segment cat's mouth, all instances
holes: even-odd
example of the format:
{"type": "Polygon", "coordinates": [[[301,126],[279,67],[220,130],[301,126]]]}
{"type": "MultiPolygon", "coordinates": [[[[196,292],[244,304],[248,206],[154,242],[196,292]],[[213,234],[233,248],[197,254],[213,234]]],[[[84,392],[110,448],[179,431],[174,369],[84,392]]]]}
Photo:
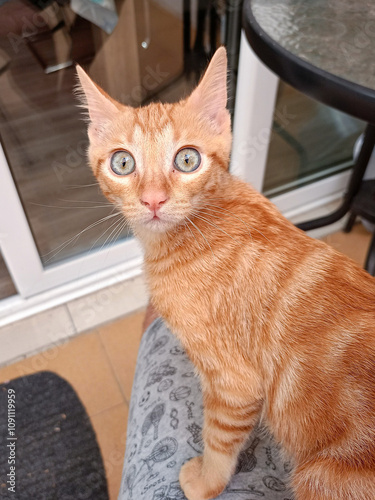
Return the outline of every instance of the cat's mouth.
{"type": "Polygon", "coordinates": [[[154,223],[165,222],[165,218],[160,214],[153,213],[155,214],[149,215],[151,216],[147,218],[145,222],[147,224],[151,223],[152,224],[154,223]]]}
{"type": "Polygon", "coordinates": [[[171,227],[170,226],[170,221],[162,215],[160,214],[155,214],[155,212],[152,216],[143,221],[143,225],[147,228],[156,231],[161,232],[166,230],[171,227]]]}

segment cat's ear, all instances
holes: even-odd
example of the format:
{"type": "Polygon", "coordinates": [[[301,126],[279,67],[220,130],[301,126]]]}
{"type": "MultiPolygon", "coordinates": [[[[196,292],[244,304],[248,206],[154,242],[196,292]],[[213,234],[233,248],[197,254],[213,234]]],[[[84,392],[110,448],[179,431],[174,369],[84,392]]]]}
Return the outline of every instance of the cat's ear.
{"type": "Polygon", "coordinates": [[[110,122],[114,115],[119,112],[119,103],[117,103],[103,90],[96,84],[91,79],[83,69],[77,64],[76,69],[78,77],[78,82],[75,90],[78,97],[81,102],[81,107],[87,110],[89,121],[89,132],[90,140],[100,137],[105,129],[108,122],[110,122]]]}
{"type": "Polygon", "coordinates": [[[186,101],[191,106],[212,123],[214,127],[219,133],[226,132],[230,124],[230,114],[226,108],[227,102],[227,57],[225,47],[220,47],[214,54],[204,75],[197,87],[186,101]]]}

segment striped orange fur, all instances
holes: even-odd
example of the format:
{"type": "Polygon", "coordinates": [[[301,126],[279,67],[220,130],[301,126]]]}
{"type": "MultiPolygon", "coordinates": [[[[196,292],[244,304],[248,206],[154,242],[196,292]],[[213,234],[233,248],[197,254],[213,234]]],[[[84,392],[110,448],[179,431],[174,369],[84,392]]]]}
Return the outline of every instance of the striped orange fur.
{"type": "Polygon", "coordinates": [[[297,500],[373,500],[375,496],[375,280],[349,259],[321,242],[311,239],[285,219],[271,203],[247,184],[233,177],[228,171],[231,138],[229,113],[226,109],[226,54],[222,47],[215,54],[202,80],[191,96],[177,104],[156,104],[134,109],[115,103],[78,68],[81,84],[89,114],[90,163],[105,195],[119,207],[144,247],[145,257],[144,267],[153,304],[183,344],[200,375],[204,399],[204,455],[185,464],[180,473],[180,482],[188,500],[202,500],[216,497],[226,486],[235,468],[238,455],[256,422],[262,419],[288,454],[293,457],[295,468],[291,480],[297,500]],[[174,160],[177,152],[188,145],[200,152],[201,164],[195,171],[186,174],[177,169],[174,160]],[[117,175],[110,168],[113,153],[120,150],[130,151],[135,160],[135,170],[127,175],[117,175]]]}

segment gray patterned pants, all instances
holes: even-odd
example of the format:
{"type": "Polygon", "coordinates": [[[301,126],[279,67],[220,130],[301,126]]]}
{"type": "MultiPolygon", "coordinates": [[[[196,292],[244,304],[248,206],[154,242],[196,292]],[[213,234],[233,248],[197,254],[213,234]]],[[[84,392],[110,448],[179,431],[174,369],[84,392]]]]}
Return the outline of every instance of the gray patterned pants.
{"type": "MultiPolygon", "coordinates": [[[[127,441],[122,481],[118,500],[184,500],[185,496],[179,486],[178,477],[181,466],[189,459],[204,452],[201,434],[203,419],[201,392],[198,379],[194,373],[194,368],[178,341],[160,319],[155,320],[144,334],[141,342],[132,392],[128,422],[127,441]]],[[[252,433],[246,446],[240,456],[236,472],[227,488],[218,498],[222,500],[292,500],[292,494],[287,486],[288,475],[291,469],[290,464],[281,458],[276,445],[268,434],[258,428],[252,433]]]]}

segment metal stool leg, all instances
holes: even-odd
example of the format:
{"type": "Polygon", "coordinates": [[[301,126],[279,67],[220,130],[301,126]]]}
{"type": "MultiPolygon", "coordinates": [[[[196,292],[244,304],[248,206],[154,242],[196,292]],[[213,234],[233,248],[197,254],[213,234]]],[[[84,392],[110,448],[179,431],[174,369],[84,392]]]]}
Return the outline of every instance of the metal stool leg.
{"type": "Polygon", "coordinates": [[[327,216],[298,224],[297,227],[305,231],[314,229],[334,223],[343,217],[350,209],[354,197],[358,192],[365,172],[375,144],[375,126],[371,124],[368,124],[365,131],[364,140],[356,162],[354,166],[352,175],[346,192],[344,196],[344,200],[341,206],[334,212],[327,216]]]}
{"type": "Polygon", "coordinates": [[[350,214],[349,218],[344,229],[345,234],[346,233],[350,233],[353,227],[357,217],[356,213],[354,213],[353,210],[350,214]]]}

